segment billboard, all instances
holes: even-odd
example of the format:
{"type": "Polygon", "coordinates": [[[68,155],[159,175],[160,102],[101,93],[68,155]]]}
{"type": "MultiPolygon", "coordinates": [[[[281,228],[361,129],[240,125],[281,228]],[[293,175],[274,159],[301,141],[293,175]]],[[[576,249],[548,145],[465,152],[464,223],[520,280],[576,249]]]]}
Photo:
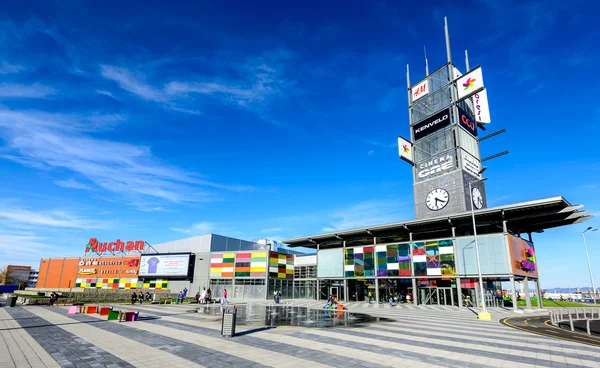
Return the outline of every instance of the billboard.
{"type": "Polygon", "coordinates": [[[429,93],[429,86],[428,81],[427,79],[412,87],[411,91],[412,97],[412,101],[414,102],[423,97],[429,93]]]}
{"type": "Polygon", "coordinates": [[[477,67],[459,78],[457,81],[457,86],[458,100],[463,99],[472,95],[473,93],[481,91],[484,87],[481,67],[477,67]]]}
{"type": "Polygon", "coordinates": [[[408,163],[412,164],[414,163],[413,150],[412,143],[405,139],[399,136],[398,139],[399,154],[401,159],[408,162],[408,163]]]}
{"type": "Polygon", "coordinates": [[[139,270],[139,276],[154,277],[160,276],[165,277],[185,277],[189,275],[190,253],[180,253],[178,254],[150,254],[141,256],[139,270]]]}
{"type": "Polygon", "coordinates": [[[426,136],[445,127],[449,126],[451,122],[450,115],[450,109],[445,109],[429,117],[418,123],[413,126],[414,139],[417,140],[426,136]]]}
{"type": "Polygon", "coordinates": [[[533,243],[524,240],[509,233],[508,238],[511,255],[512,271],[514,275],[525,276],[536,278],[538,277],[537,263],[535,251],[533,243]]]}
{"type": "Polygon", "coordinates": [[[476,113],[475,120],[480,123],[487,124],[491,122],[491,120],[487,96],[487,92],[484,88],[482,91],[474,94],[472,100],[473,100],[475,115],[476,113]]]}
{"type": "Polygon", "coordinates": [[[462,127],[473,136],[477,136],[477,126],[473,117],[466,112],[466,111],[459,107],[457,107],[458,109],[459,114],[459,118],[458,120],[461,127],[462,127]]]}
{"type": "Polygon", "coordinates": [[[462,169],[464,170],[475,177],[479,177],[479,172],[481,169],[481,165],[478,159],[466,152],[462,152],[462,169]]]}

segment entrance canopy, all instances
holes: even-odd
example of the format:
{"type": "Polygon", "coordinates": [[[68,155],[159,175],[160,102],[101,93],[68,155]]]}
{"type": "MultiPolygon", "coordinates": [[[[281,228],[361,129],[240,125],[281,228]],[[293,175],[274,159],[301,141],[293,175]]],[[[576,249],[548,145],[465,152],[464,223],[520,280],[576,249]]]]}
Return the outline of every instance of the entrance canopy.
{"type": "MultiPolygon", "coordinates": [[[[291,247],[303,247],[324,249],[341,247],[346,240],[346,246],[374,244],[374,237],[378,243],[409,241],[412,233],[412,240],[422,240],[473,235],[473,228],[471,212],[467,211],[453,215],[385,224],[295,238],[281,241],[291,247]]],[[[475,211],[477,234],[486,234],[503,232],[505,224],[507,233],[518,235],[528,233],[540,233],[547,229],[583,222],[594,217],[582,209],[584,205],[572,205],[560,196],[551,198],[483,209],[475,211]]]]}

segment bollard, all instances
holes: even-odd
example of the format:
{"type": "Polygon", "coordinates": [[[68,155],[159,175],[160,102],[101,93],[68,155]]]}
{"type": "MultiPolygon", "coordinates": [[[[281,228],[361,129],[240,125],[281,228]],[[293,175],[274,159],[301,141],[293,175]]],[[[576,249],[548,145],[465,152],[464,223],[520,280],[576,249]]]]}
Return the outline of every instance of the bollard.
{"type": "Polygon", "coordinates": [[[569,314],[569,319],[570,327],[571,331],[574,331],[574,328],[572,316],[573,315],[569,314]]]}
{"type": "Polygon", "coordinates": [[[590,335],[591,335],[590,324],[590,320],[588,319],[586,320],[586,324],[587,334],[590,335]]]}

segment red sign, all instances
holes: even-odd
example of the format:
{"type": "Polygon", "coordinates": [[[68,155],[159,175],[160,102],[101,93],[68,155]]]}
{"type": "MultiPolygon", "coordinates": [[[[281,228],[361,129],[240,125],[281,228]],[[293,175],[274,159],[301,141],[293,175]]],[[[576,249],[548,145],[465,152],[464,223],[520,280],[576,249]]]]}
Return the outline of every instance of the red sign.
{"type": "Polygon", "coordinates": [[[112,253],[119,252],[140,251],[144,250],[145,241],[141,240],[135,241],[130,241],[124,242],[119,239],[114,242],[105,243],[100,242],[95,238],[91,238],[86,246],[85,252],[87,253],[91,251],[96,253],[100,253],[108,251],[112,253]]]}

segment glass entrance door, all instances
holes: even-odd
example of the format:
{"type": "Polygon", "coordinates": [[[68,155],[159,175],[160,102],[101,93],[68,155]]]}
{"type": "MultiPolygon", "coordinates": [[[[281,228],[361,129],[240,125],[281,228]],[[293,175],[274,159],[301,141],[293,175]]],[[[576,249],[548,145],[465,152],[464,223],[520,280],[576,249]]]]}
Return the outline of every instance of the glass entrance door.
{"type": "Polygon", "coordinates": [[[454,296],[453,294],[454,292],[452,288],[447,288],[443,287],[445,288],[438,288],[439,300],[439,305],[446,305],[453,306],[454,304],[454,296]]]}
{"type": "Polygon", "coordinates": [[[330,295],[336,298],[338,298],[338,287],[330,287],[330,295]]]}
{"type": "Polygon", "coordinates": [[[419,304],[428,305],[437,305],[438,303],[438,289],[436,288],[420,288],[419,291],[419,304]]]}

